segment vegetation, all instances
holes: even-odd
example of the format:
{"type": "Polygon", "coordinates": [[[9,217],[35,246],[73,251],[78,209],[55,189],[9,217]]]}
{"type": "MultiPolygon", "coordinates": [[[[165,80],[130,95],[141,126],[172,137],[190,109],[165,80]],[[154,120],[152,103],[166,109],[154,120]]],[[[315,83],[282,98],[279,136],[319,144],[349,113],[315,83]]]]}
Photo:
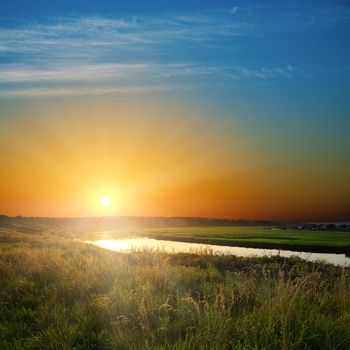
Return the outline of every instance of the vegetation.
{"type": "Polygon", "coordinates": [[[284,230],[276,227],[246,226],[217,226],[215,227],[171,227],[151,228],[147,230],[149,236],[165,239],[203,243],[221,244],[230,245],[239,245],[253,247],[259,247],[288,249],[321,252],[350,253],[350,232],[317,231],[305,230],[300,231],[293,229],[284,230]]]}
{"type": "Polygon", "coordinates": [[[298,259],[270,258],[242,258],[225,256],[180,254],[170,255],[160,251],[148,251],[125,253],[110,252],[91,245],[75,242],[70,238],[53,234],[7,229],[3,226],[0,230],[0,349],[241,349],[350,349],[350,268],[342,268],[321,263],[309,263],[298,259]]]}

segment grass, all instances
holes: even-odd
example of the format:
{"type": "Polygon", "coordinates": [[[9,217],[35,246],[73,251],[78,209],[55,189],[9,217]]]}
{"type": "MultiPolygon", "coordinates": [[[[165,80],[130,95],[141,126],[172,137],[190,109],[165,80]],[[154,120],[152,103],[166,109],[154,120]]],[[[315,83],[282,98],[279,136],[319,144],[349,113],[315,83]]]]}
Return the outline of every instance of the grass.
{"type": "Polygon", "coordinates": [[[7,229],[3,227],[0,232],[0,349],[179,349],[350,349],[350,268],[343,268],[321,263],[309,263],[296,258],[288,259],[279,257],[261,258],[240,258],[231,256],[180,254],[170,255],[163,252],[146,252],[115,253],[53,234],[7,229]]]}
{"type": "Polygon", "coordinates": [[[193,242],[232,245],[242,243],[247,246],[256,247],[280,247],[301,249],[306,247],[306,250],[315,251],[319,250],[321,252],[328,248],[329,252],[346,252],[350,244],[350,232],[311,231],[301,231],[289,229],[285,230],[277,228],[273,228],[254,226],[218,226],[216,227],[182,227],[150,228],[146,230],[140,230],[141,235],[147,231],[147,235],[163,239],[178,240],[184,240],[193,242]]]}

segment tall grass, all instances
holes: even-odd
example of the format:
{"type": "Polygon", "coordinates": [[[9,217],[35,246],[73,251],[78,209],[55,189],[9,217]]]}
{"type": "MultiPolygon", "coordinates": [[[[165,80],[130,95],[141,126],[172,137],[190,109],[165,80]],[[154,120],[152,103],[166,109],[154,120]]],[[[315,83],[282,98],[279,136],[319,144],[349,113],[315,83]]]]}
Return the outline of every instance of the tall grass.
{"type": "Polygon", "coordinates": [[[210,255],[179,254],[171,255],[165,253],[145,251],[126,253],[116,253],[56,237],[2,233],[0,249],[0,349],[7,349],[246,349],[350,349],[350,269],[337,267],[321,263],[313,264],[296,259],[270,258],[244,258],[210,255]]]}

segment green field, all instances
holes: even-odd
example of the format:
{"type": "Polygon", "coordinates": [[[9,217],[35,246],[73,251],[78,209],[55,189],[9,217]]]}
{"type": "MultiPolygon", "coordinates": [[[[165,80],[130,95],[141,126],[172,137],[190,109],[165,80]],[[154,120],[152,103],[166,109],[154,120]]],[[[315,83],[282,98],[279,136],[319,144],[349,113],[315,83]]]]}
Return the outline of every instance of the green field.
{"type": "MultiPolygon", "coordinates": [[[[160,239],[164,239],[204,243],[231,245],[241,244],[245,246],[257,247],[286,248],[291,248],[295,249],[325,252],[341,252],[346,253],[350,246],[350,232],[337,232],[297,230],[284,230],[272,227],[270,228],[258,226],[210,226],[208,227],[171,227],[151,228],[135,230],[136,234],[142,236],[155,237],[160,239]]],[[[118,232],[114,237],[118,237],[118,232]]]]}
{"type": "MultiPolygon", "coordinates": [[[[286,259],[281,257],[249,258],[209,255],[171,254],[145,251],[141,252],[117,253],[74,241],[67,234],[47,233],[48,226],[41,226],[27,231],[23,226],[17,226],[16,230],[2,226],[0,230],[0,349],[208,349],[345,349],[350,349],[350,268],[303,261],[297,258],[286,259]]],[[[211,229],[200,230],[193,228],[189,233],[194,236],[209,234],[211,229]]],[[[231,228],[223,228],[217,236],[232,235],[231,228]]],[[[52,231],[61,232],[57,225],[52,231]]]]}

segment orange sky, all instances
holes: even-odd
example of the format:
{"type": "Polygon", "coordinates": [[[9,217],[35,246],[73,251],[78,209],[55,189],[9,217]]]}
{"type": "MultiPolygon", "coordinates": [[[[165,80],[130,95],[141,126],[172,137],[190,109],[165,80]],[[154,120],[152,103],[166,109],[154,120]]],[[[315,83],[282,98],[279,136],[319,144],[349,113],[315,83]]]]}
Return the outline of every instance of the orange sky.
{"type": "Polygon", "coordinates": [[[348,199],[349,187],[341,172],[334,172],[328,163],[310,151],[301,152],[293,148],[292,140],[285,139],[278,133],[223,118],[218,122],[217,115],[224,111],[206,110],[183,103],[153,103],[139,100],[137,104],[127,99],[123,101],[76,101],[72,103],[62,100],[4,108],[0,126],[0,213],[10,215],[43,216],[146,215],[163,216],[201,216],[256,219],[323,220],[345,219],[349,208],[348,199]],[[106,208],[100,206],[100,197],[107,195],[112,199],[112,205],[106,208]]]}

